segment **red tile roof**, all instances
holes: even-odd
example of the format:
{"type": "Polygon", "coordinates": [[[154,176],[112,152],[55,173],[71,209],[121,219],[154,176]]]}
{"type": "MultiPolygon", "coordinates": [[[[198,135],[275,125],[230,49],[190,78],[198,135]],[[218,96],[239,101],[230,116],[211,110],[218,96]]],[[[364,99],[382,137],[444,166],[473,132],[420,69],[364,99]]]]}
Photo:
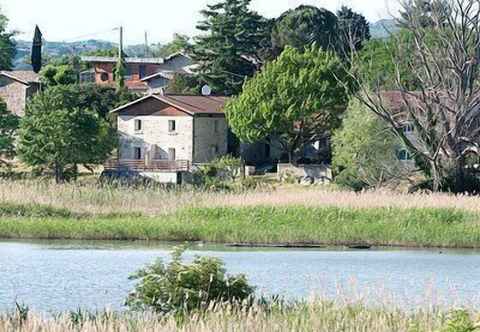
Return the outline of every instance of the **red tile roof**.
{"type": "Polygon", "coordinates": [[[163,95],[153,94],[141,98],[128,104],[122,106],[110,112],[113,113],[119,112],[130,108],[141,102],[151,98],[153,98],[173,107],[188,114],[193,116],[197,114],[224,114],[223,109],[229,97],[217,96],[204,96],[182,95],[163,95]]]}
{"type": "Polygon", "coordinates": [[[0,71],[0,75],[3,75],[15,80],[26,85],[28,85],[31,83],[40,83],[40,75],[32,71],[0,71]]]}

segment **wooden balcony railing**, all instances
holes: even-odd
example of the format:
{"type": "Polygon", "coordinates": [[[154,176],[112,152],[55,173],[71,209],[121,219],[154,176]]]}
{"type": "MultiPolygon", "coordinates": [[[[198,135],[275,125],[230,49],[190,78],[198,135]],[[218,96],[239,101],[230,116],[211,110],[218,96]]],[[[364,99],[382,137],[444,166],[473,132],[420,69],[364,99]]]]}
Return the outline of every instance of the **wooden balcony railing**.
{"type": "Polygon", "coordinates": [[[111,159],[104,163],[104,168],[108,170],[128,170],[132,171],[173,172],[186,172],[190,170],[190,162],[187,160],[177,160],[173,161],[165,160],[153,160],[147,163],[143,160],[129,160],[123,159],[119,160],[115,159],[111,159]]]}

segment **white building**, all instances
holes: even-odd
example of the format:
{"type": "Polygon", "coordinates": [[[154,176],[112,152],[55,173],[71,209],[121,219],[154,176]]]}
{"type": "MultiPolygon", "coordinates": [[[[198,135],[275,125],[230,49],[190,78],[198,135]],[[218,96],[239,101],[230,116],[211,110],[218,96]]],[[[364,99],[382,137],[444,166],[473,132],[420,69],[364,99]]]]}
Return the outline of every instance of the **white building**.
{"type": "MultiPolygon", "coordinates": [[[[155,173],[171,173],[188,172],[194,164],[207,163],[220,156],[227,154],[227,135],[228,130],[223,108],[227,99],[223,97],[205,96],[163,95],[151,94],[116,109],[111,112],[117,116],[117,123],[120,142],[119,141],[118,159],[107,163],[106,167],[112,169],[119,169],[155,173]]],[[[170,175],[168,182],[174,182],[175,175],[170,175]]]]}

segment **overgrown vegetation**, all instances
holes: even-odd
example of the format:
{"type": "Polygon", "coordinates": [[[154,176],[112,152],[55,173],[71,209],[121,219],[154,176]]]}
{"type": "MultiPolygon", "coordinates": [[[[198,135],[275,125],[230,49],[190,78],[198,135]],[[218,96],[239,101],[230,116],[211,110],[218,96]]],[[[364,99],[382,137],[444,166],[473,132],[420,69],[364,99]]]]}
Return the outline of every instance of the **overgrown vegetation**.
{"type": "Polygon", "coordinates": [[[249,285],[244,275],[228,276],[224,267],[224,263],[217,258],[196,256],[191,264],[186,264],[181,260],[185,249],[179,246],[173,251],[171,260],[167,265],[160,260],[140,270],[130,277],[134,280],[139,280],[134,290],[130,294],[126,303],[130,308],[139,311],[152,311],[165,314],[170,313],[183,315],[196,311],[203,312],[213,305],[224,304],[238,305],[242,303],[253,295],[255,289],[249,285]]]}
{"type": "Polygon", "coordinates": [[[475,332],[479,331],[476,311],[459,309],[450,312],[433,309],[417,310],[410,313],[404,310],[370,307],[361,304],[341,303],[316,300],[308,302],[259,304],[240,310],[230,305],[221,304],[213,305],[200,315],[191,315],[180,321],[176,316],[151,313],[142,313],[88,312],[80,310],[54,315],[54,317],[36,314],[26,309],[0,315],[0,331],[35,332],[39,330],[47,332],[53,331],[74,332],[148,331],[168,332],[173,331],[208,332],[213,331],[243,331],[260,332],[271,331],[273,326],[278,332],[359,332],[363,331],[376,332],[475,332]]]}
{"type": "Polygon", "coordinates": [[[247,208],[187,208],[161,217],[146,217],[127,215],[99,216],[95,218],[35,217],[0,217],[0,238],[84,239],[95,240],[153,240],[176,241],[201,241],[223,243],[277,244],[281,243],[294,244],[350,245],[359,243],[377,246],[394,246],[470,248],[480,248],[480,227],[477,223],[478,215],[458,210],[448,209],[363,209],[327,207],[321,208],[294,206],[284,208],[278,207],[256,207],[247,208]]]}

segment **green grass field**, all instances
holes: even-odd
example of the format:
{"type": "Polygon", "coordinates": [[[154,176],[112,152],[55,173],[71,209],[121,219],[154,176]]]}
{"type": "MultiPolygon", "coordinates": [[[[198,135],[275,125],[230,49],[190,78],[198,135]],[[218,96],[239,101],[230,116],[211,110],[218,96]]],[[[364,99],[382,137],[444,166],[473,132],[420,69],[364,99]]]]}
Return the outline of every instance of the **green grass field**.
{"type": "Polygon", "coordinates": [[[150,240],[173,241],[200,241],[221,243],[268,244],[311,244],[334,245],[367,244],[377,246],[444,247],[455,248],[480,248],[480,227],[478,213],[452,209],[416,208],[359,208],[337,207],[306,207],[302,206],[276,207],[257,206],[253,207],[242,207],[184,208],[166,215],[149,217],[138,215],[117,215],[91,216],[40,205],[22,206],[7,204],[0,204],[0,238],[17,239],[75,239],[98,240],[150,240]]]}

